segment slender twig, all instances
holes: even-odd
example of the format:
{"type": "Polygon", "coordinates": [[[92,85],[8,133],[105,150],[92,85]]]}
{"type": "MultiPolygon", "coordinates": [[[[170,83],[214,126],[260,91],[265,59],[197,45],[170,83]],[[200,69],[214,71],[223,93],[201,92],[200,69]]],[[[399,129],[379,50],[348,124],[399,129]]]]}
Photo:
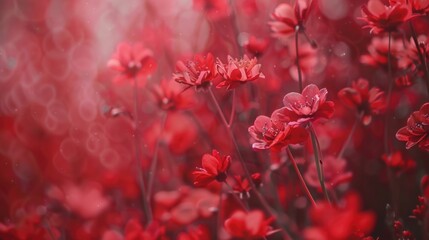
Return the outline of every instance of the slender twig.
{"type": "Polygon", "coordinates": [[[298,177],[302,187],[304,191],[307,196],[308,200],[312,203],[313,207],[316,207],[317,205],[307,186],[303,177],[294,158],[291,152],[289,147],[286,147],[286,152],[288,156],[288,157],[291,161],[295,171],[298,177]]]}
{"type": "Polygon", "coordinates": [[[161,137],[164,131],[165,125],[167,118],[167,112],[165,112],[161,118],[161,121],[160,132],[157,138],[157,140],[151,163],[149,174],[148,186],[147,195],[147,201],[150,203],[151,196],[153,188],[155,176],[156,168],[157,170],[158,157],[158,153],[160,146],[162,138],[161,137]]]}
{"type": "Polygon", "coordinates": [[[141,151],[140,146],[141,148],[140,135],[139,137],[140,131],[139,108],[139,101],[138,92],[137,77],[134,77],[134,87],[133,85],[134,93],[134,113],[135,117],[134,138],[135,156],[137,176],[141,194],[141,202],[143,210],[145,217],[146,223],[152,222],[152,215],[151,210],[147,201],[147,197],[145,189],[145,185],[143,176],[141,158],[141,151]]]}
{"type": "Polygon", "coordinates": [[[315,162],[318,174],[319,181],[323,192],[327,201],[331,203],[330,199],[325,183],[323,168],[323,164],[320,147],[316,134],[311,123],[310,122],[309,127],[311,138],[312,145],[315,158],[315,162]]]}
{"type": "Polygon", "coordinates": [[[299,87],[299,92],[302,92],[303,88],[303,83],[301,69],[299,59],[300,61],[299,52],[299,33],[300,31],[298,27],[295,32],[295,41],[296,59],[296,63],[298,75],[299,87]]]}
{"type": "Polygon", "coordinates": [[[362,111],[357,118],[356,118],[351,130],[350,131],[347,138],[343,144],[343,145],[340,151],[337,156],[338,159],[342,158],[344,153],[352,138],[356,129],[360,122],[363,116],[364,112],[362,111]]]}
{"type": "Polygon", "coordinates": [[[426,57],[424,56],[420,47],[414,27],[411,21],[409,21],[410,31],[411,29],[411,35],[417,50],[418,56],[420,60],[423,67],[424,73],[426,80],[426,85],[428,93],[429,95],[429,69],[426,61],[426,57]]]}

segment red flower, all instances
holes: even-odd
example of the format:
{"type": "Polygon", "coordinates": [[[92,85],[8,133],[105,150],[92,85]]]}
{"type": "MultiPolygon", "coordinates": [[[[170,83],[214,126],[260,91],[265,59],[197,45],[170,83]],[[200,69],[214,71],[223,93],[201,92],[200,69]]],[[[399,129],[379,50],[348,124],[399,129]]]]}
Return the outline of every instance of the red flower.
{"type": "Polygon", "coordinates": [[[216,21],[229,16],[229,15],[231,11],[229,4],[227,0],[193,0],[193,6],[196,10],[205,12],[206,16],[209,20],[216,21]]]}
{"type": "Polygon", "coordinates": [[[192,173],[194,177],[194,185],[199,186],[205,186],[211,182],[215,180],[219,182],[223,182],[227,179],[226,171],[229,169],[231,161],[231,156],[221,156],[219,152],[215,150],[213,150],[212,154],[204,154],[202,158],[202,168],[198,168],[192,173]]]}
{"type": "Polygon", "coordinates": [[[215,62],[212,54],[208,53],[205,57],[201,55],[195,55],[193,60],[191,60],[186,63],[182,61],[178,61],[176,64],[176,73],[173,74],[173,78],[176,82],[185,84],[189,86],[194,86],[197,90],[201,89],[205,89],[211,85],[211,82],[217,75],[215,62]]]}
{"type": "Polygon", "coordinates": [[[384,93],[379,89],[375,87],[369,89],[369,82],[365,79],[358,79],[357,81],[352,83],[352,88],[348,87],[344,88],[338,92],[338,96],[341,102],[345,104],[348,107],[356,109],[359,112],[363,113],[362,121],[364,125],[369,125],[372,120],[372,115],[376,115],[381,113],[385,109],[386,105],[385,100],[384,93]]]}
{"type": "MultiPolygon", "coordinates": [[[[364,64],[369,65],[376,68],[381,67],[387,70],[388,56],[388,41],[389,41],[387,36],[383,37],[372,37],[371,43],[368,47],[368,54],[362,55],[360,58],[360,62],[364,64]]],[[[403,41],[399,39],[397,40],[391,39],[391,56],[392,63],[391,61],[393,71],[397,70],[399,65],[397,59],[401,57],[404,50],[404,46],[403,41]]]]}
{"type": "MultiPolygon", "coordinates": [[[[351,172],[346,171],[346,161],[342,158],[337,158],[333,156],[329,155],[324,158],[323,166],[324,168],[324,176],[326,185],[330,188],[334,188],[340,184],[346,183],[350,182],[353,175],[351,172]]],[[[307,183],[309,185],[316,188],[320,188],[320,184],[316,165],[314,161],[312,161],[309,166],[304,176],[307,183]]]]}
{"type": "Polygon", "coordinates": [[[239,59],[234,59],[230,56],[228,56],[228,63],[224,64],[218,59],[216,64],[218,73],[223,77],[223,81],[218,84],[217,88],[225,87],[228,89],[232,89],[237,87],[242,84],[246,83],[246,82],[255,80],[259,78],[265,78],[264,74],[260,70],[262,64],[257,64],[257,58],[249,59],[246,54],[242,59],[238,60],[239,59]]]}
{"type": "Polygon", "coordinates": [[[415,14],[422,14],[429,13],[429,1],[427,0],[390,0],[390,3],[393,4],[402,3],[400,4],[405,4],[409,3],[411,5],[412,11],[415,14]]]}
{"type": "Polygon", "coordinates": [[[407,121],[407,126],[404,127],[398,130],[396,134],[396,138],[400,141],[406,141],[406,149],[409,149],[414,146],[418,144],[420,148],[425,149],[423,150],[429,151],[429,141],[428,137],[429,129],[429,102],[422,105],[419,111],[413,112],[407,121]]]}
{"type": "MultiPolygon", "coordinates": [[[[234,192],[238,193],[242,200],[244,195],[248,197],[250,197],[250,193],[251,187],[249,182],[247,178],[244,178],[240,176],[234,176],[235,182],[236,183],[233,187],[234,192]]],[[[260,173],[255,173],[251,175],[251,178],[254,183],[256,187],[260,187],[262,184],[262,177],[260,173]]]]}
{"type": "Polygon", "coordinates": [[[272,115],[277,115],[281,121],[285,122],[289,125],[299,125],[322,118],[328,118],[332,117],[334,110],[334,103],[331,101],[326,101],[327,90],[326,88],[320,89],[314,84],[310,84],[303,89],[302,94],[294,92],[289,93],[283,98],[284,107],[275,111],[272,115]]]}
{"type": "Polygon", "coordinates": [[[126,43],[122,43],[118,45],[118,46],[116,51],[112,57],[107,64],[108,67],[121,73],[122,74],[113,80],[117,83],[129,80],[132,80],[132,78],[137,77],[144,76],[154,71],[156,64],[152,52],[148,49],[144,48],[142,44],[138,44],[130,45],[126,43]]]}
{"type": "Polygon", "coordinates": [[[382,156],[382,160],[384,161],[387,166],[399,171],[399,173],[410,171],[416,168],[416,162],[409,158],[405,157],[403,153],[400,151],[395,151],[389,155],[385,154],[382,156]]]}
{"type": "Polygon", "coordinates": [[[158,85],[154,85],[151,89],[156,99],[158,105],[162,110],[171,111],[189,108],[193,104],[193,100],[190,96],[185,94],[177,82],[164,80],[158,85]]]}
{"type": "Polygon", "coordinates": [[[397,27],[406,21],[411,18],[411,9],[409,4],[397,3],[390,3],[389,6],[384,5],[381,0],[369,0],[367,4],[362,6],[362,12],[363,18],[360,18],[368,23],[364,28],[371,28],[370,32],[377,34],[383,32],[387,32],[396,31],[397,27]]]}
{"type": "Polygon", "coordinates": [[[304,239],[307,240],[323,240],[321,239],[333,240],[359,239],[358,236],[363,236],[371,231],[375,224],[375,215],[371,212],[360,212],[360,204],[359,197],[354,194],[349,194],[345,200],[344,205],[338,207],[333,206],[326,202],[319,203],[317,207],[313,208],[311,212],[311,217],[313,226],[309,227],[304,230],[304,239]]]}
{"type": "Polygon", "coordinates": [[[289,37],[293,34],[298,30],[304,30],[304,23],[307,19],[312,2],[311,0],[297,0],[294,7],[286,3],[283,3],[277,6],[273,13],[271,17],[274,21],[268,23],[272,28],[270,29],[274,32],[274,36],[280,39],[285,39],[289,37]]]}
{"type": "Polygon", "coordinates": [[[267,235],[271,228],[269,225],[273,219],[264,219],[264,215],[262,211],[258,210],[251,211],[247,213],[240,210],[236,210],[225,222],[225,229],[231,236],[240,238],[244,238],[248,239],[253,238],[263,237],[267,235]]]}
{"type": "Polygon", "coordinates": [[[290,144],[295,144],[304,142],[307,138],[308,134],[304,128],[298,126],[298,127],[289,126],[287,123],[280,121],[276,118],[261,115],[257,117],[253,125],[248,130],[250,134],[257,142],[251,146],[255,149],[264,149],[275,148],[279,149],[284,147],[290,144]]]}
{"type": "Polygon", "coordinates": [[[254,56],[257,57],[261,56],[266,50],[269,44],[269,40],[264,38],[260,39],[252,35],[249,38],[245,44],[244,46],[246,50],[254,56]]]}

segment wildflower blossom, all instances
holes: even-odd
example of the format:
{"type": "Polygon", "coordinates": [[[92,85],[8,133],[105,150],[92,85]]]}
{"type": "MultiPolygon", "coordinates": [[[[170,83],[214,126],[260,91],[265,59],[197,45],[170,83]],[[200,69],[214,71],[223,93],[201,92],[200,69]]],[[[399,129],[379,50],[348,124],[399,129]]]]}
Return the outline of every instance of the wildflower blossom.
{"type": "Polygon", "coordinates": [[[304,24],[308,17],[309,12],[311,8],[312,0],[297,0],[294,7],[287,3],[283,3],[277,6],[273,13],[271,17],[274,21],[269,22],[271,29],[274,33],[274,36],[280,39],[286,39],[296,32],[298,30],[304,30],[304,24]]]}
{"type": "Polygon", "coordinates": [[[347,87],[342,89],[338,92],[338,96],[342,103],[348,107],[356,109],[358,112],[363,113],[362,122],[365,125],[369,125],[372,120],[372,116],[380,114],[385,108],[386,104],[385,101],[384,92],[379,89],[375,87],[369,89],[369,82],[365,79],[359,79],[352,83],[352,87],[347,87]]]}
{"type": "Polygon", "coordinates": [[[196,90],[205,89],[211,85],[212,81],[217,75],[216,67],[214,58],[212,54],[210,52],[205,56],[199,55],[195,55],[193,60],[190,60],[186,62],[180,61],[176,62],[176,71],[173,75],[173,78],[176,82],[184,84],[191,87],[192,86],[196,88],[196,90]]]}
{"type": "Polygon", "coordinates": [[[154,71],[156,66],[152,51],[146,48],[141,44],[137,43],[132,45],[126,43],[122,43],[118,45],[118,46],[116,51],[112,57],[107,64],[108,67],[121,73],[122,74],[114,79],[114,82],[120,83],[125,81],[129,81],[136,77],[144,76],[154,71]]]}
{"type": "Polygon", "coordinates": [[[399,25],[400,25],[411,18],[411,9],[409,4],[401,3],[391,3],[387,6],[383,4],[381,0],[369,0],[367,4],[362,6],[362,18],[360,18],[368,23],[363,28],[370,28],[370,32],[377,34],[383,32],[389,32],[396,31],[399,25]]]}
{"type": "Polygon", "coordinates": [[[239,59],[234,59],[230,56],[228,56],[228,63],[224,64],[218,58],[217,65],[217,70],[219,74],[223,77],[223,81],[222,81],[217,85],[217,89],[218,88],[226,87],[226,89],[232,89],[237,87],[247,82],[255,80],[259,78],[265,78],[264,74],[261,71],[261,64],[257,64],[257,58],[250,59],[246,54],[242,59],[238,60],[239,59]]]}
{"type": "Polygon", "coordinates": [[[221,182],[225,181],[227,177],[226,173],[230,166],[231,160],[231,156],[221,156],[219,152],[215,150],[213,150],[212,154],[204,154],[202,158],[202,168],[199,168],[192,173],[194,177],[194,184],[197,186],[205,186],[215,180],[221,182]]]}
{"type": "Polygon", "coordinates": [[[406,149],[409,149],[417,144],[423,150],[429,151],[429,141],[428,137],[429,129],[429,102],[422,105],[419,111],[413,112],[407,121],[407,126],[404,127],[398,130],[396,134],[396,138],[400,141],[406,141],[406,149]]]}
{"type": "Polygon", "coordinates": [[[314,121],[321,118],[328,118],[332,117],[334,110],[334,103],[331,101],[326,101],[327,92],[326,88],[320,89],[314,84],[310,84],[303,89],[302,94],[294,92],[289,93],[283,98],[284,107],[280,109],[276,110],[274,114],[282,121],[288,123],[288,125],[297,125],[304,124],[308,122],[314,121]]]}

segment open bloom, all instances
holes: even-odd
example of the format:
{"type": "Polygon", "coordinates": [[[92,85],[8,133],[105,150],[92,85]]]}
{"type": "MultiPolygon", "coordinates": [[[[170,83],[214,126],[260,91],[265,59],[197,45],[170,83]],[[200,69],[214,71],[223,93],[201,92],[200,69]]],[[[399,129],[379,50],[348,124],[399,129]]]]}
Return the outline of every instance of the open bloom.
{"type": "Polygon", "coordinates": [[[286,3],[283,3],[276,7],[271,17],[274,21],[269,22],[271,29],[274,33],[274,36],[280,39],[285,39],[289,37],[293,34],[298,30],[304,30],[304,23],[308,16],[309,11],[313,0],[297,0],[294,7],[286,3]]]}
{"type": "Polygon", "coordinates": [[[197,89],[204,89],[210,86],[212,80],[217,76],[215,61],[213,56],[210,52],[205,56],[199,55],[195,55],[193,60],[187,61],[186,63],[182,61],[178,61],[176,64],[176,73],[173,74],[173,78],[176,82],[184,84],[189,86],[193,86],[197,89]]]}
{"type": "Polygon", "coordinates": [[[289,144],[296,144],[304,142],[307,138],[308,134],[306,130],[299,126],[293,127],[284,122],[272,117],[271,118],[262,115],[257,117],[253,125],[248,130],[250,134],[257,142],[251,146],[255,149],[264,149],[275,148],[279,149],[288,145],[289,144]]]}
{"type": "Polygon", "coordinates": [[[343,103],[348,107],[356,109],[358,112],[363,113],[362,121],[364,125],[369,125],[372,120],[372,115],[376,115],[381,113],[385,109],[386,105],[385,101],[384,92],[380,91],[381,90],[375,87],[369,89],[369,82],[365,79],[358,79],[357,81],[352,83],[352,87],[348,87],[344,88],[338,92],[338,96],[342,103],[343,103]]]}
{"type": "Polygon", "coordinates": [[[429,129],[429,102],[422,105],[419,111],[413,112],[407,121],[407,126],[404,127],[398,130],[396,134],[396,138],[400,141],[406,141],[406,149],[409,149],[414,146],[418,144],[419,147],[429,152],[429,141],[428,137],[429,129]]]}
{"type": "Polygon", "coordinates": [[[250,59],[246,54],[242,59],[238,60],[239,59],[234,59],[230,56],[228,56],[228,63],[224,64],[218,59],[216,64],[218,73],[223,77],[223,81],[222,81],[217,85],[217,89],[218,88],[226,87],[228,89],[232,89],[237,87],[242,84],[246,83],[246,82],[255,80],[259,78],[265,78],[264,74],[260,70],[262,64],[257,64],[257,58],[250,59]]]}
{"type": "Polygon", "coordinates": [[[258,210],[251,211],[247,213],[240,210],[236,210],[225,222],[225,229],[231,236],[239,238],[243,238],[248,239],[262,237],[266,236],[269,232],[271,228],[269,225],[273,219],[265,219],[264,215],[262,211],[258,210]]]}
{"type": "Polygon", "coordinates": [[[396,31],[397,27],[406,21],[411,18],[411,9],[409,4],[396,2],[397,3],[390,3],[389,6],[384,5],[381,0],[369,0],[367,4],[362,6],[362,13],[363,17],[361,19],[367,22],[367,25],[363,28],[370,28],[370,32],[377,34],[383,32],[387,32],[396,31]]]}
{"type": "Polygon", "coordinates": [[[326,101],[327,90],[326,88],[320,89],[314,84],[310,84],[303,89],[302,94],[294,92],[289,93],[283,98],[284,107],[275,111],[273,115],[275,114],[281,121],[286,122],[290,125],[299,125],[322,118],[328,118],[332,117],[334,110],[334,103],[331,101],[326,101]]]}
{"type": "Polygon", "coordinates": [[[127,43],[122,43],[118,45],[118,46],[116,51],[112,57],[107,64],[108,67],[121,73],[118,77],[114,79],[114,82],[120,82],[133,80],[133,78],[147,75],[155,70],[156,64],[155,60],[154,60],[152,51],[146,48],[141,44],[137,43],[137,44],[130,45],[127,43]]]}
{"type": "Polygon", "coordinates": [[[221,156],[219,152],[213,149],[212,154],[204,154],[202,158],[202,168],[198,168],[192,173],[194,178],[194,185],[199,186],[205,186],[213,181],[224,182],[227,177],[226,173],[230,166],[231,160],[231,156],[221,156]]]}

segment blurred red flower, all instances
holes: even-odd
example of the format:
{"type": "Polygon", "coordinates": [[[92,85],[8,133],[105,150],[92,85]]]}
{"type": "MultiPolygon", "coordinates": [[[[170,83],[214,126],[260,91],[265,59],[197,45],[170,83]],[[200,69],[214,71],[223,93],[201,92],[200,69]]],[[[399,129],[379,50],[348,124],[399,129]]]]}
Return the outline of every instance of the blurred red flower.
{"type": "Polygon", "coordinates": [[[425,14],[429,13],[429,1],[427,0],[390,0],[390,3],[393,4],[401,3],[404,4],[408,3],[411,5],[412,11],[415,14],[425,14]]]}
{"type": "Polygon", "coordinates": [[[195,55],[193,60],[190,60],[185,63],[182,61],[178,61],[176,64],[176,73],[173,74],[173,78],[176,82],[184,84],[190,86],[188,87],[194,86],[197,90],[201,89],[205,89],[211,85],[212,81],[217,75],[215,61],[213,56],[210,52],[205,56],[199,55],[195,55]]]}
{"type": "Polygon", "coordinates": [[[327,90],[326,88],[320,89],[314,84],[310,84],[303,89],[302,94],[294,92],[286,94],[283,100],[284,106],[283,108],[277,110],[273,113],[282,121],[292,126],[299,125],[322,118],[331,118],[333,114],[334,110],[334,103],[331,101],[326,101],[327,90]]]}
{"type": "Polygon", "coordinates": [[[215,21],[228,17],[231,11],[228,0],[193,0],[193,6],[196,10],[205,12],[206,16],[209,20],[215,21]]]}
{"type": "Polygon", "coordinates": [[[269,40],[265,38],[256,38],[254,35],[250,36],[244,46],[247,51],[251,54],[256,57],[260,57],[266,50],[269,44],[269,40]]]}
{"type": "Polygon", "coordinates": [[[414,146],[418,144],[419,147],[424,150],[429,151],[429,141],[428,137],[429,129],[429,102],[422,105],[419,111],[413,112],[407,121],[407,126],[404,127],[398,130],[396,134],[396,138],[400,141],[406,141],[406,149],[409,149],[414,146]]]}
{"type": "MultiPolygon", "coordinates": [[[[360,62],[362,63],[376,68],[381,67],[387,70],[388,56],[388,42],[389,40],[387,36],[383,37],[372,37],[371,43],[368,47],[368,54],[365,54],[360,57],[360,62]]],[[[390,50],[391,52],[392,68],[393,72],[399,68],[399,62],[396,60],[403,57],[404,47],[403,41],[399,39],[397,40],[391,38],[391,46],[390,50]]]]}
{"type": "Polygon", "coordinates": [[[154,95],[158,106],[163,110],[167,111],[182,110],[191,107],[193,104],[193,98],[188,94],[183,93],[183,90],[178,82],[166,80],[162,80],[159,85],[155,85],[151,87],[152,92],[154,95]]]}
{"type": "MultiPolygon", "coordinates": [[[[118,45],[118,46],[114,54],[107,64],[108,67],[121,73],[121,74],[114,79],[114,82],[121,83],[125,81],[132,81],[134,77],[139,77],[144,76],[153,72],[156,68],[156,64],[152,51],[144,47],[142,44],[138,43],[131,45],[127,43],[122,43],[118,45]]],[[[144,84],[144,82],[141,82],[140,85],[144,84]]]]}
{"type": "Polygon", "coordinates": [[[290,4],[284,3],[278,5],[271,16],[274,21],[269,22],[271,29],[274,33],[274,36],[280,39],[286,39],[296,32],[300,30],[304,30],[304,22],[307,20],[309,12],[311,8],[312,0],[296,0],[294,8],[290,4]]]}
{"type": "Polygon", "coordinates": [[[160,225],[160,224],[156,222],[152,222],[145,230],[137,219],[130,219],[127,223],[125,227],[125,236],[124,240],[143,240],[141,239],[148,240],[166,240],[167,238],[165,235],[165,227],[161,226],[160,225]]]}
{"type": "Polygon", "coordinates": [[[362,78],[352,83],[352,87],[347,87],[342,89],[338,92],[338,96],[341,102],[348,107],[355,109],[360,113],[363,113],[362,120],[363,125],[368,125],[371,123],[373,115],[377,115],[383,112],[386,106],[384,92],[378,88],[374,87],[370,89],[369,86],[369,82],[365,79],[362,78]]]}
{"type": "Polygon", "coordinates": [[[358,195],[354,194],[348,194],[345,199],[344,205],[334,206],[326,202],[318,203],[317,207],[313,208],[311,211],[311,219],[313,223],[313,226],[309,227],[304,230],[304,240],[340,240],[359,239],[359,236],[364,236],[369,233],[375,225],[375,215],[371,212],[362,212],[358,195]]]}
{"type": "Polygon", "coordinates": [[[367,22],[367,25],[363,28],[370,28],[370,32],[377,34],[383,32],[389,32],[396,31],[399,25],[400,25],[411,18],[411,9],[409,4],[396,2],[397,3],[390,3],[389,6],[384,5],[381,0],[369,0],[367,4],[362,6],[362,18],[359,18],[367,22]]]}
{"type": "Polygon", "coordinates": [[[192,173],[194,178],[194,185],[199,186],[205,186],[211,182],[215,180],[219,182],[224,182],[227,177],[226,173],[230,166],[231,162],[231,156],[221,156],[219,152],[213,149],[212,154],[204,154],[202,158],[202,168],[198,168],[192,173]]]}
{"type": "Polygon", "coordinates": [[[248,55],[244,55],[242,59],[238,60],[239,59],[234,59],[230,56],[228,56],[228,63],[224,64],[218,58],[216,66],[218,73],[223,77],[223,81],[222,81],[216,86],[219,88],[226,87],[226,89],[232,89],[237,87],[249,81],[255,80],[259,78],[265,78],[264,74],[260,70],[262,64],[257,64],[257,58],[249,59],[248,55]]]}
{"type": "Polygon", "coordinates": [[[253,126],[249,127],[248,131],[252,137],[257,141],[252,145],[253,149],[267,149],[271,148],[280,149],[290,144],[296,144],[304,142],[307,139],[308,135],[307,131],[303,128],[299,126],[296,127],[290,126],[286,123],[278,120],[275,116],[270,118],[266,116],[261,115],[256,118],[253,126]]]}
{"type": "MultiPolygon", "coordinates": [[[[353,173],[346,170],[346,161],[342,158],[337,158],[333,156],[329,155],[324,158],[323,163],[325,183],[330,188],[334,188],[340,184],[347,183],[351,181],[353,173]]],[[[317,167],[314,161],[312,161],[309,166],[304,176],[307,183],[309,185],[316,188],[320,188],[319,175],[318,177],[317,167]]]]}
{"type": "Polygon", "coordinates": [[[254,238],[263,237],[267,235],[271,228],[269,225],[272,221],[272,219],[265,219],[264,215],[262,211],[258,210],[251,211],[247,213],[240,210],[236,210],[225,222],[225,228],[228,233],[234,237],[249,239],[254,238]]]}

